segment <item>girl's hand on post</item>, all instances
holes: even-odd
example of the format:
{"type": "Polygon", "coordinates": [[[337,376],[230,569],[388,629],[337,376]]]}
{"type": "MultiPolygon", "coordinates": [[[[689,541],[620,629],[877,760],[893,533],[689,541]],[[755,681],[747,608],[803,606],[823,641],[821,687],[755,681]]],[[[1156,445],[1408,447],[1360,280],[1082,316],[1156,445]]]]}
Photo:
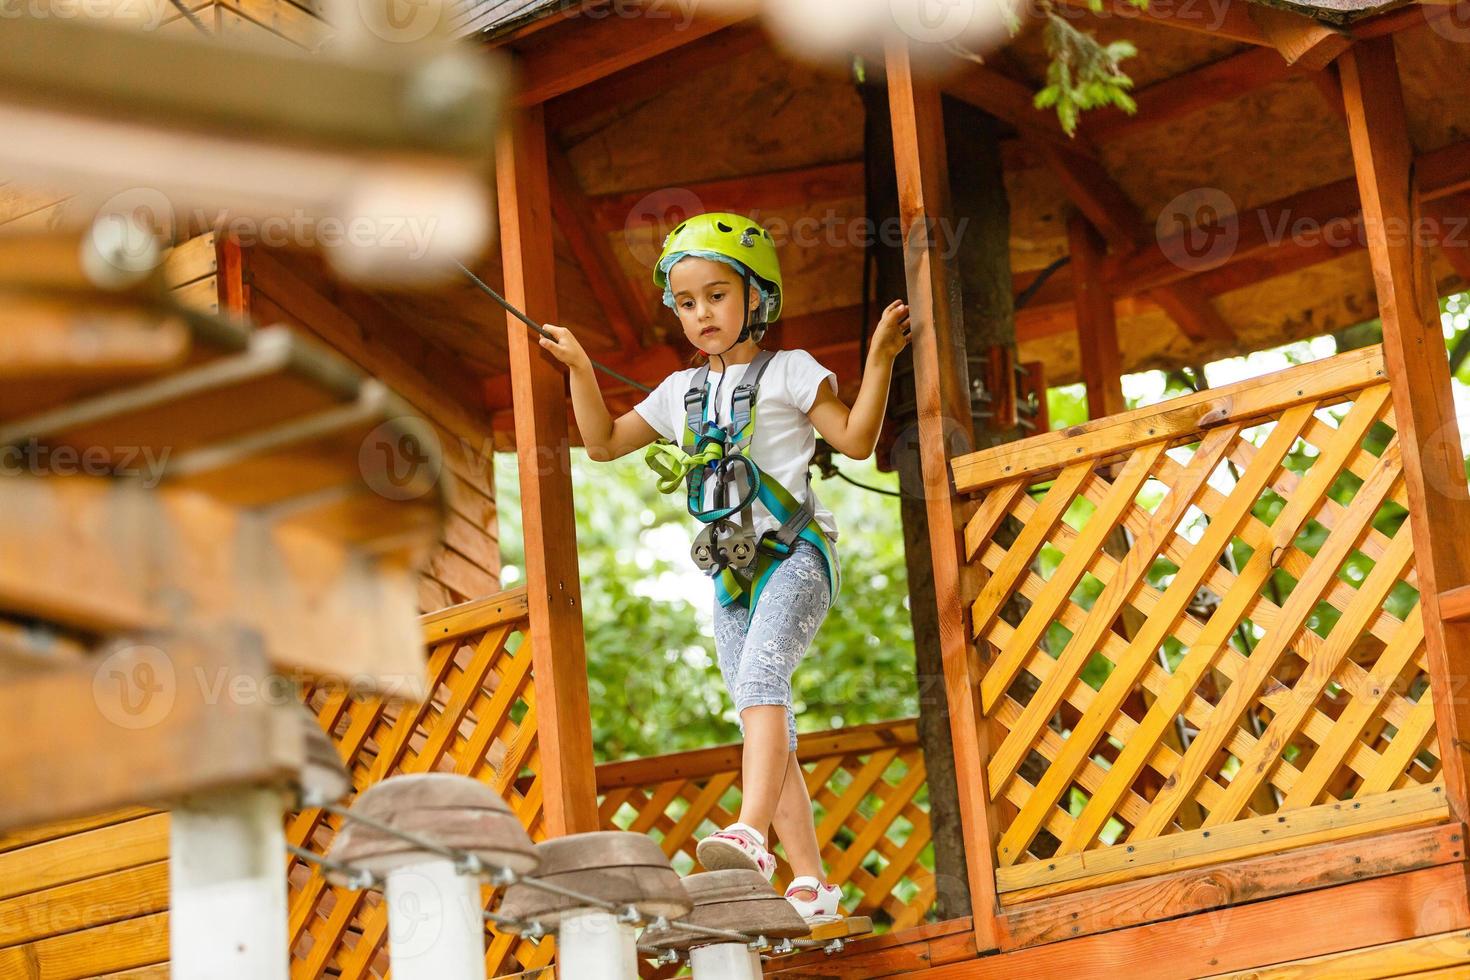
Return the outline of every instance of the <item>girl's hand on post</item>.
{"type": "Polygon", "coordinates": [[[538,343],[545,349],[549,351],[561,362],[574,371],[579,370],[591,371],[590,359],[579,342],[568,328],[547,324],[543,327],[552,337],[539,337],[538,343]]]}
{"type": "Polygon", "coordinates": [[[908,305],[901,300],[895,300],[884,310],[870,343],[870,352],[876,352],[892,361],[910,342],[911,330],[908,305]]]}

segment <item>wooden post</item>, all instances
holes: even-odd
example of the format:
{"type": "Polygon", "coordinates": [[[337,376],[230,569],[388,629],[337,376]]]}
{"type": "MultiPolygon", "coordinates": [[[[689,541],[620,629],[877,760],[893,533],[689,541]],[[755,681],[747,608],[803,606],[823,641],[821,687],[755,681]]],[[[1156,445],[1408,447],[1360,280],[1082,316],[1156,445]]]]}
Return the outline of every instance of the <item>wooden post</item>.
{"type": "Polygon", "coordinates": [[[1470,700],[1464,691],[1470,672],[1470,623],[1443,621],[1442,595],[1470,583],[1470,501],[1433,276],[1426,243],[1419,241],[1419,203],[1413,180],[1413,157],[1391,36],[1357,43],[1339,59],[1348,123],[1383,330],[1385,364],[1389,376],[1406,483],[1439,744],[1447,795],[1458,820],[1470,819],[1470,788],[1467,784],[1466,739],[1470,737],[1470,700]]]}
{"type": "Polygon", "coordinates": [[[1100,265],[1105,253],[1105,244],[1097,231],[1082,214],[1074,214],[1069,221],[1068,227],[1080,363],[1087,390],[1088,415],[1091,420],[1123,412],[1126,408],[1121,385],[1122,368],[1113,299],[1101,280],[1100,265]]]}
{"type": "Polygon", "coordinates": [[[953,453],[969,451],[973,438],[967,367],[964,359],[958,278],[942,251],[938,223],[948,218],[948,179],[940,93],[933,85],[914,77],[904,45],[890,45],[886,60],[906,276],[913,334],[912,347],[921,461],[930,534],[941,653],[958,782],[961,819],[966,832],[967,867],[977,944],[982,951],[997,948],[997,903],[994,870],[994,839],[985,768],[989,734],[981,726],[976,703],[977,669],[964,611],[964,597],[978,593],[978,570],[962,561],[964,509],[954,491],[948,462],[953,453]]]}
{"type": "MultiPolygon", "coordinates": [[[[524,324],[506,314],[522,504],[522,517],[539,744],[545,784],[544,808],[548,833],[554,836],[598,830],[587,679],[570,466],[566,378],[556,360],[543,350],[524,324]]],[[[497,145],[497,178],[506,299],[540,323],[556,321],[551,203],[543,110],[538,106],[522,110],[497,145]]]]}

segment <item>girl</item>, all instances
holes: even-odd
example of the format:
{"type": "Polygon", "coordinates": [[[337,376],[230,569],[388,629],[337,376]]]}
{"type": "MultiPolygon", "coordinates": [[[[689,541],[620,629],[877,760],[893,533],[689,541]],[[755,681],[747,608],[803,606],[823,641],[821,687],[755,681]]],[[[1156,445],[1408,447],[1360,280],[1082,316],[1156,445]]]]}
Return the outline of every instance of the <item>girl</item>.
{"type": "Polygon", "coordinates": [[[742,758],[743,794],[738,821],[699,842],[697,858],[707,869],[750,868],[771,878],[776,863],[766,844],[773,825],[796,876],[785,896],[811,924],[836,919],[841,889],[826,883],[814,828],[812,806],[796,754],[796,729],[791,707],[791,676],[836,597],[840,576],[834,547],[836,522],[810,490],[808,472],[815,445],[814,428],[836,450],[857,460],[872,455],[883,419],[894,359],[909,341],[908,309],[900,300],[887,306],[872,337],[860,391],[851,410],[837,397],[835,375],[803,350],[763,351],[759,341],[781,308],[782,282],[772,236],[754,222],[737,214],[709,213],[688,219],[667,236],[653,279],[697,351],[696,366],[670,375],[633,410],[613,421],[605,405],[588,357],[569,329],[548,325],[540,343],[569,368],[575,417],[590,459],[610,461],[663,438],[683,446],[683,453],[660,446],[649,453],[650,466],[658,453],[678,457],[661,490],[673,491],[688,470],[691,510],[710,525],[696,541],[695,560],[716,578],[715,636],[719,666],[736,707],[744,739],[742,758]],[[707,509],[705,496],[712,488],[717,500],[707,509]],[[730,489],[744,504],[730,507],[730,489]],[[729,520],[738,509],[743,522],[729,520]]]}

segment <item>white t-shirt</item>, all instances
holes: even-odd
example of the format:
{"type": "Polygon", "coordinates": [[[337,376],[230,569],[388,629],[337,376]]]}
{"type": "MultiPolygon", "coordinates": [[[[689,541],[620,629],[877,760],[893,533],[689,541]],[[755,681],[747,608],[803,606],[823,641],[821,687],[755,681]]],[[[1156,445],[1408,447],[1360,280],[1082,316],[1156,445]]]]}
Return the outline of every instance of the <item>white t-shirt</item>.
{"type": "MultiPolygon", "coordinates": [[[[838,390],[836,375],[804,350],[777,350],[760,379],[756,405],[756,425],[749,455],[759,470],[775,479],[799,501],[807,488],[807,477],[816,439],[814,429],[806,415],[816,398],[820,385],[828,378],[835,394],[838,390]]],[[[665,439],[681,445],[686,422],[684,397],[702,368],[689,368],[671,374],[634,408],[665,439]]],[[[711,395],[719,390],[719,407],[706,408],[713,421],[725,426],[730,421],[732,396],[750,365],[730,365],[727,378],[723,378],[713,362],[706,386],[711,395]]],[[[834,541],[838,537],[835,519],[812,490],[811,498],[816,522],[834,541]]],[[[756,535],[781,525],[758,500],[751,508],[756,535]]],[[[712,480],[707,486],[707,507],[712,501],[712,480]]]]}

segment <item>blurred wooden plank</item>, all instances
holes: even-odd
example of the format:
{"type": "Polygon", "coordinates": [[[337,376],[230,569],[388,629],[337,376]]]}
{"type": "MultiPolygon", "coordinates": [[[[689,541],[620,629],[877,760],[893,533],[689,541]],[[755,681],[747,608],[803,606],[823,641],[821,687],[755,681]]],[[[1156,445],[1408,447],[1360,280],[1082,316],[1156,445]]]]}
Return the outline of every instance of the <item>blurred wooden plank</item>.
{"type": "MultiPolygon", "coordinates": [[[[255,46],[219,45],[198,35],[139,31],[120,33],[116,28],[79,19],[14,18],[0,38],[0,87],[14,93],[44,93],[47,106],[153,123],[158,121],[262,139],[385,151],[392,149],[458,155],[479,160],[489,150],[506,92],[497,59],[481,59],[479,70],[456,77],[466,96],[456,112],[440,117],[432,128],[421,125],[419,103],[411,94],[417,77],[415,59],[312,59],[294,51],[280,52],[255,46]]],[[[320,22],[291,4],[265,0],[233,0],[236,11],[282,31],[321,30],[320,22]]]]}
{"type": "Polygon", "coordinates": [[[270,667],[252,637],[227,641],[156,634],[132,646],[118,646],[100,666],[89,663],[13,677],[0,687],[0,714],[30,737],[0,741],[0,827],[19,827],[78,816],[128,804],[175,799],[190,793],[243,785],[289,785],[306,765],[306,749],[295,704],[270,697],[265,690],[270,667]]]}
{"type": "Polygon", "coordinates": [[[269,655],[280,669],[332,676],[340,674],[401,678],[422,672],[422,653],[416,625],[413,574],[399,563],[382,564],[302,528],[279,527],[195,493],[147,490],[131,482],[75,477],[0,479],[0,506],[12,518],[0,525],[0,607],[83,629],[134,631],[168,625],[224,623],[249,624],[261,632],[269,655]],[[58,533],[68,547],[56,547],[58,533]]]}

